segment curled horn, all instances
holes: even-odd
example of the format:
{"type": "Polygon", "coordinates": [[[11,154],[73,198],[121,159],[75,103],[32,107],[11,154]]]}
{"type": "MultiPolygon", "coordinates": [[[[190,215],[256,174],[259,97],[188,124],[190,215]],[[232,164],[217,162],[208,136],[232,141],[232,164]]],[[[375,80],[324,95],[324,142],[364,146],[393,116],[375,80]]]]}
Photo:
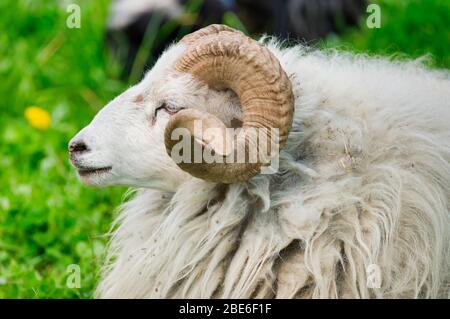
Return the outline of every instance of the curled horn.
{"type": "Polygon", "coordinates": [[[245,181],[259,173],[262,165],[266,165],[258,155],[258,161],[250,162],[247,155],[251,147],[258,147],[258,137],[253,132],[263,128],[267,134],[267,141],[270,146],[274,140],[273,129],[277,129],[278,150],[284,146],[292,124],[294,105],[294,101],[291,84],[287,76],[276,57],[265,47],[242,33],[231,28],[221,25],[212,25],[184,37],[181,41],[187,45],[187,49],[175,64],[175,69],[180,72],[190,73],[193,77],[205,83],[214,89],[231,89],[236,93],[240,100],[243,116],[242,128],[232,136],[232,145],[226,142],[222,144],[218,142],[226,139],[226,126],[218,118],[211,114],[190,109],[185,109],[172,116],[165,130],[165,143],[167,152],[170,156],[172,149],[177,142],[172,138],[172,132],[178,128],[184,128],[188,130],[196,141],[204,146],[208,141],[197,140],[193,122],[201,121],[204,130],[210,127],[218,128],[222,135],[215,139],[216,143],[211,146],[219,154],[225,157],[231,154],[236,159],[236,151],[240,148],[245,150],[246,161],[231,163],[227,161],[210,163],[177,163],[181,168],[196,177],[213,182],[231,183],[245,181]]]}

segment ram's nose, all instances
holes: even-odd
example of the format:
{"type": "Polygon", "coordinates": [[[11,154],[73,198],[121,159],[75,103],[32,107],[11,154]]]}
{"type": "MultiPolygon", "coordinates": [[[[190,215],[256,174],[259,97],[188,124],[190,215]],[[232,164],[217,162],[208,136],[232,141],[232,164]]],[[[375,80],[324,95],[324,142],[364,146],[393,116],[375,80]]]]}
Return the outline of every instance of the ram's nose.
{"type": "Polygon", "coordinates": [[[77,156],[83,153],[89,152],[89,149],[86,143],[81,139],[76,139],[69,142],[68,149],[69,150],[70,158],[73,159],[77,156]]]}

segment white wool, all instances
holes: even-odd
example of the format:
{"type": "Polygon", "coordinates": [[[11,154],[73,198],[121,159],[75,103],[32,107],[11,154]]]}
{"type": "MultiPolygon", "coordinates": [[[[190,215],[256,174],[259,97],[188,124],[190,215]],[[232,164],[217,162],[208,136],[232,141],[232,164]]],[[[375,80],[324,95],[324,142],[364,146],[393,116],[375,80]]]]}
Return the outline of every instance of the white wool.
{"type": "Polygon", "coordinates": [[[300,46],[284,49],[273,39],[263,41],[278,58],[292,82],[295,96],[295,118],[287,143],[280,156],[280,170],[277,174],[256,176],[246,183],[227,185],[209,183],[192,177],[183,182],[174,193],[145,188],[138,189],[134,197],[123,205],[112,234],[104,275],[97,289],[97,296],[104,298],[273,298],[350,298],[449,297],[450,257],[450,81],[448,71],[428,71],[420,61],[401,62],[346,53],[313,51],[300,46]],[[375,263],[381,271],[381,287],[369,288],[367,268],[375,263]]]}

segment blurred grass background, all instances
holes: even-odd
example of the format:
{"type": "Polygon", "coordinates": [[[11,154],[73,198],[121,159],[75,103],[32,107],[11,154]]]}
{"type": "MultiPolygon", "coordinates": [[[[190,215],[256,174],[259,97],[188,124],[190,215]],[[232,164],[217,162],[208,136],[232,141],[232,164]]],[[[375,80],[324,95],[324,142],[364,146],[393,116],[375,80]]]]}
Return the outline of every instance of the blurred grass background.
{"type": "MultiPolygon", "coordinates": [[[[66,153],[67,143],[74,134],[88,123],[100,108],[129,85],[120,80],[121,68],[105,47],[104,37],[108,0],[84,1],[69,1],[1,0],[0,5],[0,230],[0,298],[88,298],[92,295],[107,240],[105,236],[114,215],[114,209],[122,200],[125,188],[93,190],[80,184],[69,164],[66,153]],[[23,113],[29,106],[37,106],[49,112],[51,122],[48,128],[38,129],[30,124],[23,113]],[[67,29],[66,5],[73,2],[80,5],[82,14],[81,29],[67,29]],[[81,289],[71,289],[66,286],[67,268],[71,264],[78,264],[81,269],[81,289]]],[[[348,29],[340,36],[331,36],[322,42],[321,46],[381,54],[399,54],[413,58],[429,53],[433,56],[431,66],[448,68],[450,64],[449,46],[450,42],[450,0],[381,0],[374,2],[380,4],[382,12],[382,24],[380,29],[367,29],[363,15],[360,29],[348,29]]],[[[226,15],[223,21],[239,28],[239,22],[233,15],[226,15]]]]}
{"type": "Polygon", "coordinates": [[[426,55],[430,58],[429,63],[431,67],[450,68],[450,0],[380,0],[368,2],[378,4],[381,9],[381,29],[367,29],[366,20],[369,14],[361,18],[360,28],[346,29],[341,37],[330,36],[324,42],[326,47],[336,47],[359,52],[393,56],[401,58],[416,58],[426,55]]]}

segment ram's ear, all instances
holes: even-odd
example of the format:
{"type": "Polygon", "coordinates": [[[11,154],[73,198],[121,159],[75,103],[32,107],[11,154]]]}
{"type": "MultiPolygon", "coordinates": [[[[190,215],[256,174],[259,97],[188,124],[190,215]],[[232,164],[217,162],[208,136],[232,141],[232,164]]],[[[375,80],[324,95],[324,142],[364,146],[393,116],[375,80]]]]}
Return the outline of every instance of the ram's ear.
{"type": "Polygon", "coordinates": [[[221,120],[212,114],[193,109],[184,109],[173,115],[166,127],[165,141],[167,150],[169,154],[173,146],[173,141],[171,141],[171,133],[176,128],[182,128],[187,129],[194,142],[201,146],[216,154],[225,157],[230,155],[233,149],[233,134],[232,129],[227,128],[221,120]]]}
{"type": "MultiPolygon", "coordinates": [[[[226,157],[231,154],[233,149],[232,147],[233,135],[229,128],[228,130],[223,124],[221,126],[207,127],[203,131],[201,138],[194,137],[196,142],[200,144],[205,148],[209,150],[212,154],[216,154],[219,156],[226,157]]],[[[205,126],[212,123],[204,123],[205,126]]]]}

